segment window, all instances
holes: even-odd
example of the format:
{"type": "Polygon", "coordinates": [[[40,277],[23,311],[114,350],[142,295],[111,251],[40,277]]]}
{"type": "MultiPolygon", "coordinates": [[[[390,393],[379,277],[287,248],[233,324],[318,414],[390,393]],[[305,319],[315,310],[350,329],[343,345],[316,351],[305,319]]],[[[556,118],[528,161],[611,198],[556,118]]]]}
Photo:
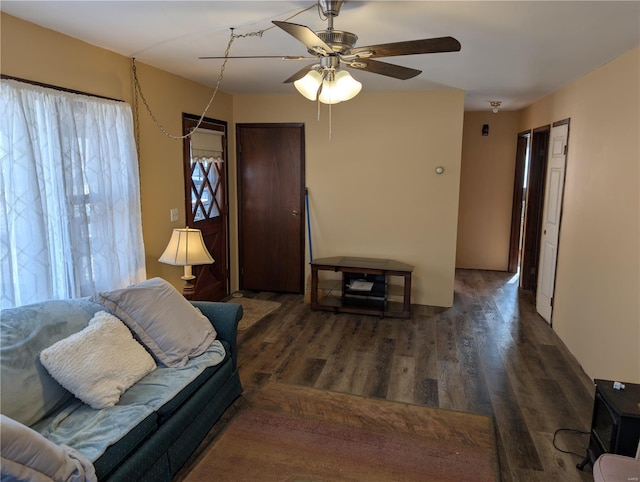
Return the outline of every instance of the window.
{"type": "Polygon", "coordinates": [[[221,214],[222,199],[221,176],[224,169],[223,150],[223,141],[224,131],[202,127],[191,134],[190,151],[191,164],[190,166],[192,186],[191,193],[191,211],[194,222],[217,217],[221,214]]]}
{"type": "Polygon", "coordinates": [[[0,195],[3,203],[0,209],[1,309],[47,300],[89,296],[98,291],[124,287],[146,278],[140,207],[139,178],[131,109],[127,103],[63,92],[3,78],[0,93],[0,195]]]}

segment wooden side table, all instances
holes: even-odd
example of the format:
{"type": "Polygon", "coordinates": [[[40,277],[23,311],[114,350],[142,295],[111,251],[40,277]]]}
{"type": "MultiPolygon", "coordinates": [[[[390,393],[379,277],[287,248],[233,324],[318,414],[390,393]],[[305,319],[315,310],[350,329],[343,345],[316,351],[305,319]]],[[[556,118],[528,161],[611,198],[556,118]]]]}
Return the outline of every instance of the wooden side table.
{"type": "Polygon", "coordinates": [[[311,286],[311,309],[348,313],[379,315],[381,317],[409,318],[411,309],[411,277],[414,266],[388,259],[364,258],[339,256],[335,257],[317,259],[311,262],[312,273],[311,286]],[[319,278],[319,271],[341,272],[341,279],[328,281],[329,285],[319,278]],[[340,297],[319,297],[319,290],[328,290],[333,291],[340,291],[340,297]],[[401,285],[390,284],[390,278],[403,280],[401,285]],[[400,297],[403,301],[394,301],[400,297]]]}

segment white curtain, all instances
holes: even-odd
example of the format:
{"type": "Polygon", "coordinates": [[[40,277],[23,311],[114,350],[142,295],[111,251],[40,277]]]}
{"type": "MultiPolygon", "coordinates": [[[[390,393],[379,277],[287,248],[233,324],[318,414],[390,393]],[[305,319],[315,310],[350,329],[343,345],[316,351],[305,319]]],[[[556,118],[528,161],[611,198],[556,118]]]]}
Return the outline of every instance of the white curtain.
{"type": "Polygon", "coordinates": [[[141,223],[139,177],[131,108],[127,103],[62,92],[11,80],[2,80],[0,92],[0,192],[2,204],[0,209],[1,309],[51,299],[61,299],[88,296],[98,291],[124,287],[145,279],[146,275],[141,223]]]}

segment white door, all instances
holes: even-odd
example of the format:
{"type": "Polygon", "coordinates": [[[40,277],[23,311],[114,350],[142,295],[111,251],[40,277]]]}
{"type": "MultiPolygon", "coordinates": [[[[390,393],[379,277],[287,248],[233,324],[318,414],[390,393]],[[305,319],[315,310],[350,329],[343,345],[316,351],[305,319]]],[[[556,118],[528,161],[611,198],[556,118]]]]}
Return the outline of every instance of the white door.
{"type": "Polygon", "coordinates": [[[536,307],[537,311],[547,322],[551,323],[556,267],[560,220],[565,176],[567,139],[568,133],[568,123],[552,128],[550,136],[549,151],[545,188],[545,195],[543,211],[542,230],[539,261],[539,271],[537,280],[536,307]]]}

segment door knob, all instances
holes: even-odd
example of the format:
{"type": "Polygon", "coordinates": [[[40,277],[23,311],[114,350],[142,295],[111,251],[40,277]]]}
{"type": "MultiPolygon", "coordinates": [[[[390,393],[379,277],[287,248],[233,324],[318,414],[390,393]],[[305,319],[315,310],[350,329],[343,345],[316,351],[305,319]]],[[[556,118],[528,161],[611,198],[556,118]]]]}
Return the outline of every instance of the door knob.
{"type": "Polygon", "coordinates": [[[294,210],[292,211],[292,215],[297,216],[301,213],[298,212],[300,211],[294,210]]]}

